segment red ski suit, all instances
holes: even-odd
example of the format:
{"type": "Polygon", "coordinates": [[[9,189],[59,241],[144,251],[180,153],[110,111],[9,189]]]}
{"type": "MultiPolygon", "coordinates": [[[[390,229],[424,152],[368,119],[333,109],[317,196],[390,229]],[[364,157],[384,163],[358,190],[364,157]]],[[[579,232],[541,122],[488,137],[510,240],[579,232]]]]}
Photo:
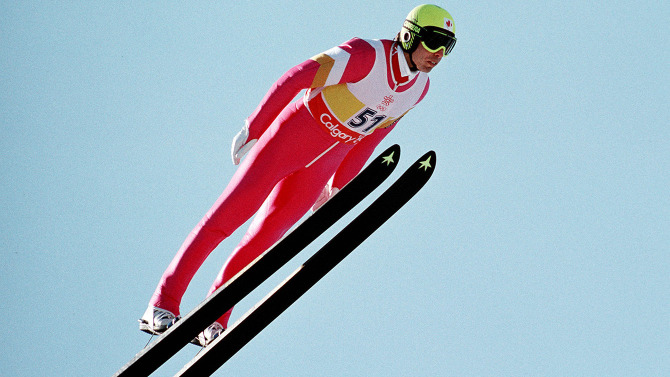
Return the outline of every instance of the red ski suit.
{"type": "MultiPolygon", "coordinates": [[[[226,238],[256,213],[256,216],[242,240],[230,256],[210,289],[211,294],[282,237],[313,205],[329,181],[332,187],[341,188],[360,171],[376,147],[395,125],[399,119],[425,96],[429,85],[428,74],[410,71],[404,56],[396,43],[389,40],[366,40],[355,38],[291,68],[275,83],[249,118],[249,140],[258,139],[216,202],[187,238],[164,273],[149,304],[178,314],[181,300],[191,279],[211,252],[226,238]],[[292,99],[303,89],[307,89],[304,98],[291,104],[292,99]]],[[[218,320],[226,329],[230,315],[229,311],[218,320]]]]}

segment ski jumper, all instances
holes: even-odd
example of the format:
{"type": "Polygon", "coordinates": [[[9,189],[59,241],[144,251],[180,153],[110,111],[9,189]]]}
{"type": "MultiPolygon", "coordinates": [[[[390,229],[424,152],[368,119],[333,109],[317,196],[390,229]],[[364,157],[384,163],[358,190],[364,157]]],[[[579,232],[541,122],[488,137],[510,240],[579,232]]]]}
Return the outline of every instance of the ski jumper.
{"type": "MultiPolygon", "coordinates": [[[[226,238],[256,213],[255,217],[242,240],[227,260],[210,289],[211,294],[282,237],[313,205],[330,179],[331,187],[342,188],[360,171],[379,143],[391,130],[400,118],[423,99],[429,87],[428,74],[410,71],[399,45],[391,40],[367,40],[354,38],[290,69],[275,83],[249,118],[249,140],[258,139],[240,165],[226,188],[211,208],[189,235],[164,273],[149,303],[178,315],[181,300],[191,279],[211,252],[226,238]],[[303,88],[307,90],[302,100],[290,103],[303,88]]],[[[229,311],[218,320],[226,329],[230,315],[229,311]]]]}

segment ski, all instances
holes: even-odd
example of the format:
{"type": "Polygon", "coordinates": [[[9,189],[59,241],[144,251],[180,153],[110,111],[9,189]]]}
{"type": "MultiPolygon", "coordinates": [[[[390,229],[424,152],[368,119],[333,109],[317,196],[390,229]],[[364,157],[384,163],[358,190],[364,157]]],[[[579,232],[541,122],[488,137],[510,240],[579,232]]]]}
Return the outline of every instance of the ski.
{"type": "Polygon", "coordinates": [[[208,376],[212,374],[330,271],[412,198],[426,183],[434,171],[436,156],[431,150],[418,160],[393,184],[375,201],[341,231],[240,319],[217,338],[184,367],[175,377],[208,376]]]}
{"type": "Polygon", "coordinates": [[[116,377],[127,377],[148,376],[186,345],[202,331],[216,320],[226,311],[234,306],[319,236],[381,184],[394,171],[400,156],[400,148],[397,144],[390,147],[377,157],[353,179],[335,195],[298,226],[246,267],[179,321],[141,351],[115,374],[116,377]]]}

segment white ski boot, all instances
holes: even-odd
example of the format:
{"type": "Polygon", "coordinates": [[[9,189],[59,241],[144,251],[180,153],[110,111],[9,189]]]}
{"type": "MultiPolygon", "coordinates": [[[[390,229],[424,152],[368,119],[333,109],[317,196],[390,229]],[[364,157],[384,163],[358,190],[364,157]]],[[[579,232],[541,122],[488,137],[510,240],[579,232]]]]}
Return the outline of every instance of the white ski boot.
{"type": "Polygon", "coordinates": [[[225,330],[221,324],[217,322],[215,322],[208,327],[195,338],[190,343],[204,347],[205,347],[215,340],[219,336],[225,331],[225,330]]]}
{"type": "Polygon", "coordinates": [[[160,334],[164,332],[177,321],[181,318],[179,316],[175,316],[172,312],[152,306],[149,306],[139,322],[140,322],[139,327],[141,331],[156,335],[160,334]]]}

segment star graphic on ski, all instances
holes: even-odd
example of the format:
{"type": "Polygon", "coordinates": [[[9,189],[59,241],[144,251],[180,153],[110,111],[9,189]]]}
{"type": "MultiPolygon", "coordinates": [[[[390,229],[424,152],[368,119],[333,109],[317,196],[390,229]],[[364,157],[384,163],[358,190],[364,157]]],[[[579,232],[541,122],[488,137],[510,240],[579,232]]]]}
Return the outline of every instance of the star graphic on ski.
{"type": "Polygon", "coordinates": [[[419,162],[420,164],[419,169],[424,169],[425,172],[426,170],[427,172],[428,168],[432,168],[432,165],[430,164],[431,156],[427,156],[429,157],[425,161],[421,161],[419,162]]]}
{"type": "Polygon", "coordinates": [[[388,167],[390,164],[396,162],[393,160],[393,156],[395,152],[391,152],[391,154],[382,158],[383,159],[382,163],[386,163],[388,167]]]}

